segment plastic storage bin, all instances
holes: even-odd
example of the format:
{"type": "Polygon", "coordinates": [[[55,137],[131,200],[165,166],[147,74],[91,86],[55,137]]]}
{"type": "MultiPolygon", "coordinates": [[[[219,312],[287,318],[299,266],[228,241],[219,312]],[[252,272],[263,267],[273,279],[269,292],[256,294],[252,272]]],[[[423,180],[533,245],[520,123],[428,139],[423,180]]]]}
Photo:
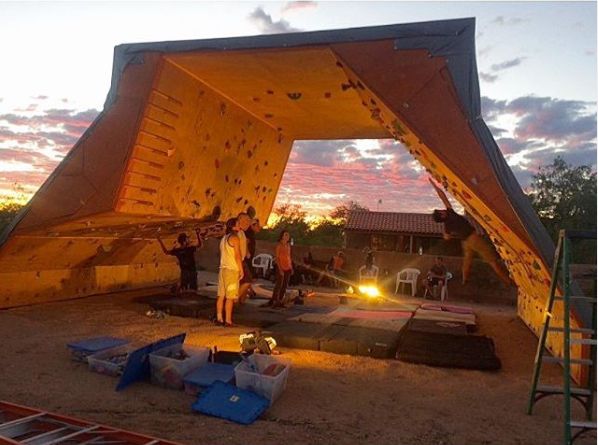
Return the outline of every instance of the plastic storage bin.
{"type": "Polygon", "coordinates": [[[218,363],[208,363],[192,371],[185,376],[184,379],[185,392],[191,395],[195,396],[200,392],[215,382],[220,381],[226,383],[230,383],[234,378],[234,371],[235,367],[231,365],[218,363]]]}
{"type": "Polygon", "coordinates": [[[67,346],[71,352],[73,360],[87,363],[88,356],[92,355],[105,350],[119,346],[121,346],[129,343],[129,340],[112,337],[96,337],[94,338],[90,338],[67,344],[67,346]]]}
{"type": "Polygon", "coordinates": [[[151,379],[152,383],[172,389],[182,389],[184,385],[183,378],[191,371],[205,365],[208,361],[210,353],[210,349],[206,347],[197,347],[183,346],[183,344],[176,344],[154,351],[149,356],[151,371],[151,379]],[[183,351],[187,356],[183,359],[178,359],[175,357],[183,351]]]}
{"type": "Polygon", "coordinates": [[[271,406],[276,401],[285,389],[292,361],[268,355],[254,354],[237,365],[235,369],[235,379],[237,387],[249,390],[269,400],[271,406]],[[280,372],[275,375],[265,375],[264,373],[278,366],[280,372]]]}
{"type": "Polygon", "coordinates": [[[123,373],[129,354],[136,349],[134,346],[129,344],[107,349],[87,357],[89,369],[95,372],[112,376],[119,376],[123,373]]]}

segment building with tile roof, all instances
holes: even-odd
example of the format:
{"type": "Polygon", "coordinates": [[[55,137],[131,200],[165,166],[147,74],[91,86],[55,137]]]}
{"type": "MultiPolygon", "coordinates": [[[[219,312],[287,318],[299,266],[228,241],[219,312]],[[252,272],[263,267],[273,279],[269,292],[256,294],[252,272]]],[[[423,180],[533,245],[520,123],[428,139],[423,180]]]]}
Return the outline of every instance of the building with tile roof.
{"type": "Polygon", "coordinates": [[[445,241],[442,236],[443,230],[443,224],[435,222],[430,214],[391,212],[353,211],[349,215],[345,228],[345,240],[347,248],[369,248],[379,251],[395,251],[407,253],[441,254],[448,255],[460,255],[459,243],[454,241],[445,241]]]}

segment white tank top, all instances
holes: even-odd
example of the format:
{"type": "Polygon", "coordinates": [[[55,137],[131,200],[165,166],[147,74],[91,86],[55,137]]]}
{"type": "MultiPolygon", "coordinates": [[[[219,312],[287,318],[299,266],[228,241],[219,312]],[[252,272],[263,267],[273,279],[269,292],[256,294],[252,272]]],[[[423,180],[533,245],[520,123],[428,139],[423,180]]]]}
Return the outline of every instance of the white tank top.
{"type": "Polygon", "coordinates": [[[220,263],[220,268],[224,269],[228,269],[232,270],[239,271],[235,257],[235,251],[234,247],[230,245],[229,240],[231,234],[230,234],[223,237],[220,243],[220,256],[221,254],[220,263]]]}

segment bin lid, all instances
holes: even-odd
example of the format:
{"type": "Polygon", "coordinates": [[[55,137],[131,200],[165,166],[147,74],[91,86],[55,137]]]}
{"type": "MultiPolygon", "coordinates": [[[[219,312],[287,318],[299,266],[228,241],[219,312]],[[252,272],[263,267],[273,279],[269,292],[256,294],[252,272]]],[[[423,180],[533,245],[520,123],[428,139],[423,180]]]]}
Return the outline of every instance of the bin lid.
{"type": "Polygon", "coordinates": [[[268,408],[270,404],[268,400],[250,391],[240,389],[230,384],[216,381],[200,394],[197,400],[192,406],[192,410],[205,414],[229,420],[242,424],[251,424],[268,408]]]}
{"type": "Polygon", "coordinates": [[[147,379],[150,375],[150,366],[148,356],[153,351],[176,344],[183,343],[187,334],[183,333],[178,335],[157,341],[133,351],[129,355],[123,372],[115,389],[119,391],[133,383],[140,380],[147,379]]]}
{"type": "Polygon", "coordinates": [[[78,351],[91,354],[110,348],[128,344],[129,340],[126,339],[108,336],[103,336],[101,337],[96,337],[84,339],[74,342],[68,343],[67,347],[78,351]]]}
{"type": "Polygon", "coordinates": [[[184,377],[184,383],[187,383],[199,386],[208,386],[217,381],[221,381],[227,383],[233,379],[235,366],[231,365],[218,363],[206,363],[206,364],[192,371],[184,377]]]}

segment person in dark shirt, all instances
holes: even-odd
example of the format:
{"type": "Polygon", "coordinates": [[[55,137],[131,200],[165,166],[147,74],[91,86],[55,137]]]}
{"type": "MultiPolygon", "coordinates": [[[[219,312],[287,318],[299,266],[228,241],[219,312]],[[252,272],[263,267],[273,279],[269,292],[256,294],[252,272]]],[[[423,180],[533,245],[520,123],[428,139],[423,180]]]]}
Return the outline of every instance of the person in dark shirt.
{"type": "Polygon", "coordinates": [[[185,290],[197,291],[197,269],[195,259],[195,253],[197,249],[201,248],[203,241],[199,231],[196,231],[198,245],[191,244],[186,233],[179,234],[177,238],[178,245],[169,251],[164,244],[159,235],[158,235],[157,239],[164,253],[176,257],[181,271],[180,276],[180,282],[176,293],[187,291],[185,290]]]}
{"type": "Polygon", "coordinates": [[[242,287],[243,291],[240,298],[240,302],[244,302],[248,298],[254,298],[256,294],[251,285],[254,273],[253,264],[253,259],[256,253],[256,234],[262,229],[258,218],[251,220],[251,224],[245,232],[246,243],[247,247],[247,256],[243,259],[244,267],[244,271],[248,276],[248,284],[242,287]]]}
{"type": "Polygon", "coordinates": [[[460,239],[464,256],[462,271],[462,283],[466,284],[469,279],[473,258],[476,253],[487,263],[491,266],[503,283],[510,285],[511,281],[506,268],[496,252],[492,244],[485,238],[477,234],[473,226],[462,216],[456,213],[442,189],[441,190],[431,178],[429,180],[447,209],[441,210],[434,210],[432,214],[434,221],[440,223],[444,223],[444,230],[443,237],[446,239],[460,239]]]}
{"type": "Polygon", "coordinates": [[[247,248],[248,254],[247,258],[250,264],[254,257],[256,252],[256,235],[261,229],[260,222],[257,218],[252,220],[251,225],[245,233],[247,240],[247,248]]]}
{"type": "Polygon", "coordinates": [[[242,212],[237,215],[239,230],[237,234],[240,240],[240,246],[242,257],[243,275],[240,281],[239,296],[239,303],[243,304],[248,297],[253,280],[252,268],[251,263],[252,257],[250,253],[250,248],[255,249],[255,233],[252,228],[253,219],[246,213],[242,212]],[[253,235],[253,244],[248,238],[253,235]]]}
{"type": "Polygon", "coordinates": [[[428,272],[424,285],[430,294],[434,296],[433,287],[438,285],[441,289],[446,279],[447,270],[443,262],[443,258],[439,256],[435,258],[435,263],[432,267],[428,272]]]}

